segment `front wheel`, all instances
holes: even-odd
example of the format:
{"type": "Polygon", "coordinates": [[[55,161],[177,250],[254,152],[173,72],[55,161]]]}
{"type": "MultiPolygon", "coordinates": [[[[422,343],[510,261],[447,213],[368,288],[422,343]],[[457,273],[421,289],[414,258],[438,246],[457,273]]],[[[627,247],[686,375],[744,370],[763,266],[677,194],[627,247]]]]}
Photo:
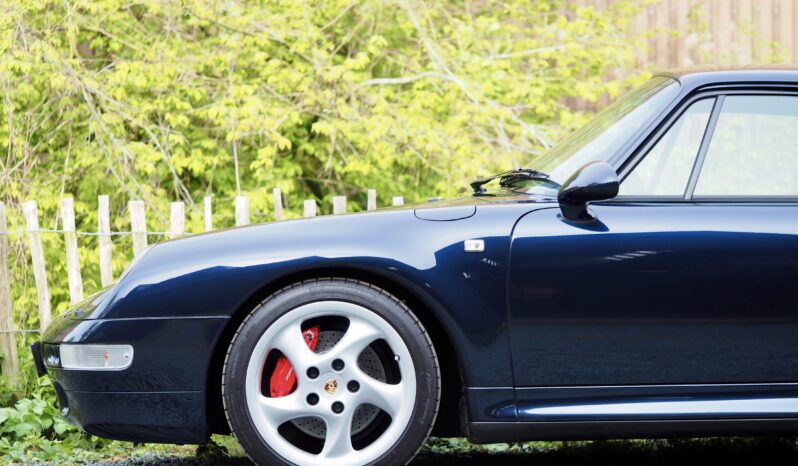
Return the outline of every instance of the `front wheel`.
{"type": "Polygon", "coordinates": [[[423,326],[405,305],[386,292],[362,282],[342,279],[306,281],[281,290],[260,303],[241,324],[228,350],[223,377],[223,395],[226,413],[232,430],[251,459],[258,464],[337,465],[404,465],[413,458],[431,430],[438,409],[440,394],[440,377],[436,353],[423,326]]]}

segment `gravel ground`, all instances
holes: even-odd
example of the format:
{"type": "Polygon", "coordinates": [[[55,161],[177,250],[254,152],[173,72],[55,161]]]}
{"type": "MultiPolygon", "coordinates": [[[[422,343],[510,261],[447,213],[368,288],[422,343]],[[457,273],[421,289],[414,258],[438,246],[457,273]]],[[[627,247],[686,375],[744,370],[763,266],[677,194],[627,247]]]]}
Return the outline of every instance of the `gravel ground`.
{"type": "MultiPolygon", "coordinates": [[[[611,464],[617,466],[663,465],[682,466],[694,464],[709,465],[798,465],[798,442],[795,438],[781,439],[770,438],[762,439],[735,438],[731,439],[702,439],[671,441],[621,441],[526,444],[523,451],[515,451],[510,447],[491,447],[489,452],[479,447],[471,447],[465,452],[423,452],[413,461],[412,466],[445,466],[530,465],[541,466],[598,465],[611,464]]],[[[172,456],[160,453],[146,453],[131,459],[86,463],[95,466],[250,466],[250,462],[245,457],[214,454],[172,456]]],[[[438,444],[434,449],[447,450],[438,444]]]]}

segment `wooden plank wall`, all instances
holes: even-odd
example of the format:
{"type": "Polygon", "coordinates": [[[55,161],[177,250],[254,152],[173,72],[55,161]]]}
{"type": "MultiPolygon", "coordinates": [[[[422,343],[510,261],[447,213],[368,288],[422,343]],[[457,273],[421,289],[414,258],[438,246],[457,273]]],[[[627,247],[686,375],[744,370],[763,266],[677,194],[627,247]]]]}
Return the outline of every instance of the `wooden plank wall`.
{"type": "MultiPolygon", "coordinates": [[[[798,63],[798,0],[656,0],[642,8],[630,25],[630,31],[645,37],[648,47],[638,54],[640,62],[658,69],[685,67],[710,64],[729,65],[743,65],[775,62],[798,63]]],[[[575,4],[605,9],[610,6],[614,0],[572,0],[575,4]]]]}

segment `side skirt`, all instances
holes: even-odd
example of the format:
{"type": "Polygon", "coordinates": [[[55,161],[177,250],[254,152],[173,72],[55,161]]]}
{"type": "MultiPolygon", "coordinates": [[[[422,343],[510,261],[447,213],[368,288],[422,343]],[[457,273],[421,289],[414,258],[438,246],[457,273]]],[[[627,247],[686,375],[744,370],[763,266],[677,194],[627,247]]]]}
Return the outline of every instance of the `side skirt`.
{"type": "Polygon", "coordinates": [[[734,419],[712,420],[647,420],[625,421],[576,421],[556,422],[552,421],[532,422],[467,422],[467,436],[470,441],[478,444],[540,440],[584,440],[642,438],[677,438],[711,436],[735,436],[739,435],[752,436],[791,436],[798,435],[798,418],[783,418],[779,419],[734,419]]]}

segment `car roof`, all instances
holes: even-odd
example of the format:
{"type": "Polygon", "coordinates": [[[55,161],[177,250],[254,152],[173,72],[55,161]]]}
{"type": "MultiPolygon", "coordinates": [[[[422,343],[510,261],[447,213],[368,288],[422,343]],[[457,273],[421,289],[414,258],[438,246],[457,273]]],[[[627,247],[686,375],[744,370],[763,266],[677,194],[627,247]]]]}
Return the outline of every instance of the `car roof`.
{"type": "Polygon", "coordinates": [[[678,69],[666,71],[656,74],[670,77],[679,81],[688,88],[694,88],[717,84],[769,83],[774,84],[782,83],[789,84],[798,84],[798,65],[786,65],[753,65],[737,67],[704,66],[678,69]]]}

